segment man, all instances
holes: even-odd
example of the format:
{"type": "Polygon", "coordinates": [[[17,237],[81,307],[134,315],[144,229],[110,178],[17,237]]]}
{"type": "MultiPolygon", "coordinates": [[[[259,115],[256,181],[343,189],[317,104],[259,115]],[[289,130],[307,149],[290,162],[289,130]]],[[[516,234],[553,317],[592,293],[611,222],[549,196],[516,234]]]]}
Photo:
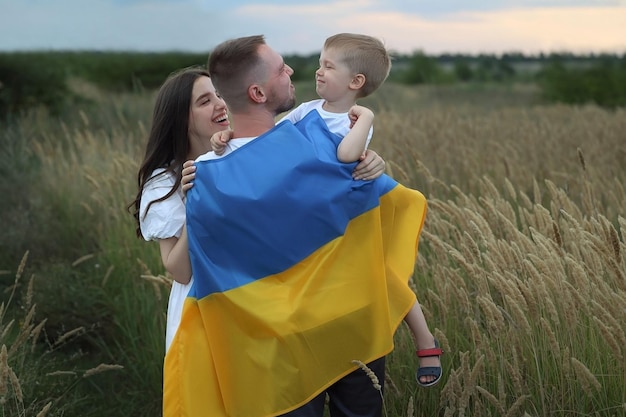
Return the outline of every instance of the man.
{"type": "MultiPolygon", "coordinates": [[[[234,127],[233,139],[248,137],[258,137],[274,127],[276,116],[293,108],[296,103],[295,89],[290,78],[294,70],[286,64],[281,55],[266,44],[262,36],[252,36],[225,42],[214,49],[209,58],[208,69],[217,90],[227,103],[234,127]],[[242,62],[236,67],[234,62],[242,62]]],[[[373,388],[371,379],[361,370],[357,369],[328,388],[331,409],[342,413],[334,415],[359,416],[379,416],[382,409],[382,397],[378,391],[373,388]]],[[[322,392],[310,403],[286,415],[293,416],[322,416],[325,396],[322,392]]],[[[368,366],[374,371],[382,386],[384,379],[384,356],[368,366]]],[[[234,146],[241,146],[234,140],[234,146]]]]}
{"type": "Polygon", "coordinates": [[[411,274],[425,212],[425,201],[419,192],[405,189],[386,176],[377,182],[354,182],[348,169],[337,162],[335,139],[316,112],[295,126],[288,121],[275,126],[275,116],[295,106],[295,90],[290,78],[293,72],[280,55],[266,44],[262,35],[229,40],[213,49],[208,66],[214,85],[229,107],[234,133],[221,160],[211,153],[198,159],[196,181],[187,201],[189,245],[195,282],[183,314],[183,322],[165,362],[164,416],[259,416],[322,417],[327,393],[331,416],[374,417],[382,415],[382,387],[384,379],[384,357],[393,347],[393,333],[416,298],[405,282],[411,274]],[[377,385],[357,364],[364,361],[379,381],[377,385]],[[418,204],[419,212],[405,210],[418,204]]]}

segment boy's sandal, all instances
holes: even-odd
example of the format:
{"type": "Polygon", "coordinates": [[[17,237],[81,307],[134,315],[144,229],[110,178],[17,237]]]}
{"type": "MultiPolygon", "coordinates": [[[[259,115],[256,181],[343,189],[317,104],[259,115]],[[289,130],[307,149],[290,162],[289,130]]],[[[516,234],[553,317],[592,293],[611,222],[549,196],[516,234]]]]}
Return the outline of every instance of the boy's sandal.
{"type": "MultiPolygon", "coordinates": [[[[416,376],[417,382],[420,386],[425,387],[430,387],[436,384],[440,381],[442,373],[442,369],[441,365],[436,367],[419,367],[416,376]],[[425,383],[420,381],[420,378],[424,376],[433,376],[437,377],[433,380],[425,383]]],[[[445,352],[439,347],[439,343],[436,338],[434,341],[436,347],[428,349],[421,349],[416,351],[417,356],[421,358],[426,357],[440,356],[445,352]]]]}

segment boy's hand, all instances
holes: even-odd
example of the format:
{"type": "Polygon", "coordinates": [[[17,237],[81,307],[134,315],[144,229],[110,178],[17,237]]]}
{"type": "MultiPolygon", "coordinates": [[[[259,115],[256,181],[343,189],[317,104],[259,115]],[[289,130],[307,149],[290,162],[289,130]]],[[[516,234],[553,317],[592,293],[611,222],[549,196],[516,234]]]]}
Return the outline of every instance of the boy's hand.
{"type": "Polygon", "coordinates": [[[374,120],[374,113],[370,109],[363,106],[357,105],[353,105],[348,112],[348,116],[350,120],[350,128],[352,128],[356,122],[360,117],[364,117],[368,118],[370,122],[374,120]]]}
{"type": "Polygon", "coordinates": [[[211,137],[210,142],[212,150],[214,151],[216,155],[221,155],[224,153],[227,142],[232,138],[233,131],[229,129],[222,131],[216,133],[211,137]]]}
{"type": "Polygon", "coordinates": [[[183,166],[181,184],[183,193],[186,195],[186,193],[189,189],[193,187],[193,179],[195,179],[195,174],[196,168],[194,164],[194,160],[189,160],[184,162],[183,166]]]}

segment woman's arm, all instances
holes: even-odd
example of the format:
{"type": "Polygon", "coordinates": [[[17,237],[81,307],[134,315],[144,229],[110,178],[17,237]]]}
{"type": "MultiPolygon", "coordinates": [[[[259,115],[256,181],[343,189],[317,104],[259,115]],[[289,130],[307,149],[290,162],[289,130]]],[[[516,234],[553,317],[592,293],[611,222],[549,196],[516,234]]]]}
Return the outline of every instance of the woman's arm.
{"type": "Polygon", "coordinates": [[[192,273],[190,260],[188,250],[188,244],[186,226],[185,225],[179,238],[173,237],[159,240],[160,251],[164,267],[172,276],[174,280],[182,284],[186,284],[190,281],[192,273]]]}

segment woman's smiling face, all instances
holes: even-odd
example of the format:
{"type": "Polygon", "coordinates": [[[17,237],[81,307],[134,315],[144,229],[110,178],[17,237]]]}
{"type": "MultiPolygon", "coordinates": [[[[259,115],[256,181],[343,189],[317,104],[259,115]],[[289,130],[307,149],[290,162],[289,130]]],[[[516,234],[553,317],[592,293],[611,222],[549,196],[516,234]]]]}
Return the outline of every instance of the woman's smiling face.
{"type": "Polygon", "coordinates": [[[190,140],[200,143],[205,143],[209,144],[209,140],[214,133],[227,129],[230,125],[227,113],[227,107],[224,101],[217,93],[209,77],[204,76],[197,78],[194,83],[190,105],[189,122],[189,136],[190,140]]]}

